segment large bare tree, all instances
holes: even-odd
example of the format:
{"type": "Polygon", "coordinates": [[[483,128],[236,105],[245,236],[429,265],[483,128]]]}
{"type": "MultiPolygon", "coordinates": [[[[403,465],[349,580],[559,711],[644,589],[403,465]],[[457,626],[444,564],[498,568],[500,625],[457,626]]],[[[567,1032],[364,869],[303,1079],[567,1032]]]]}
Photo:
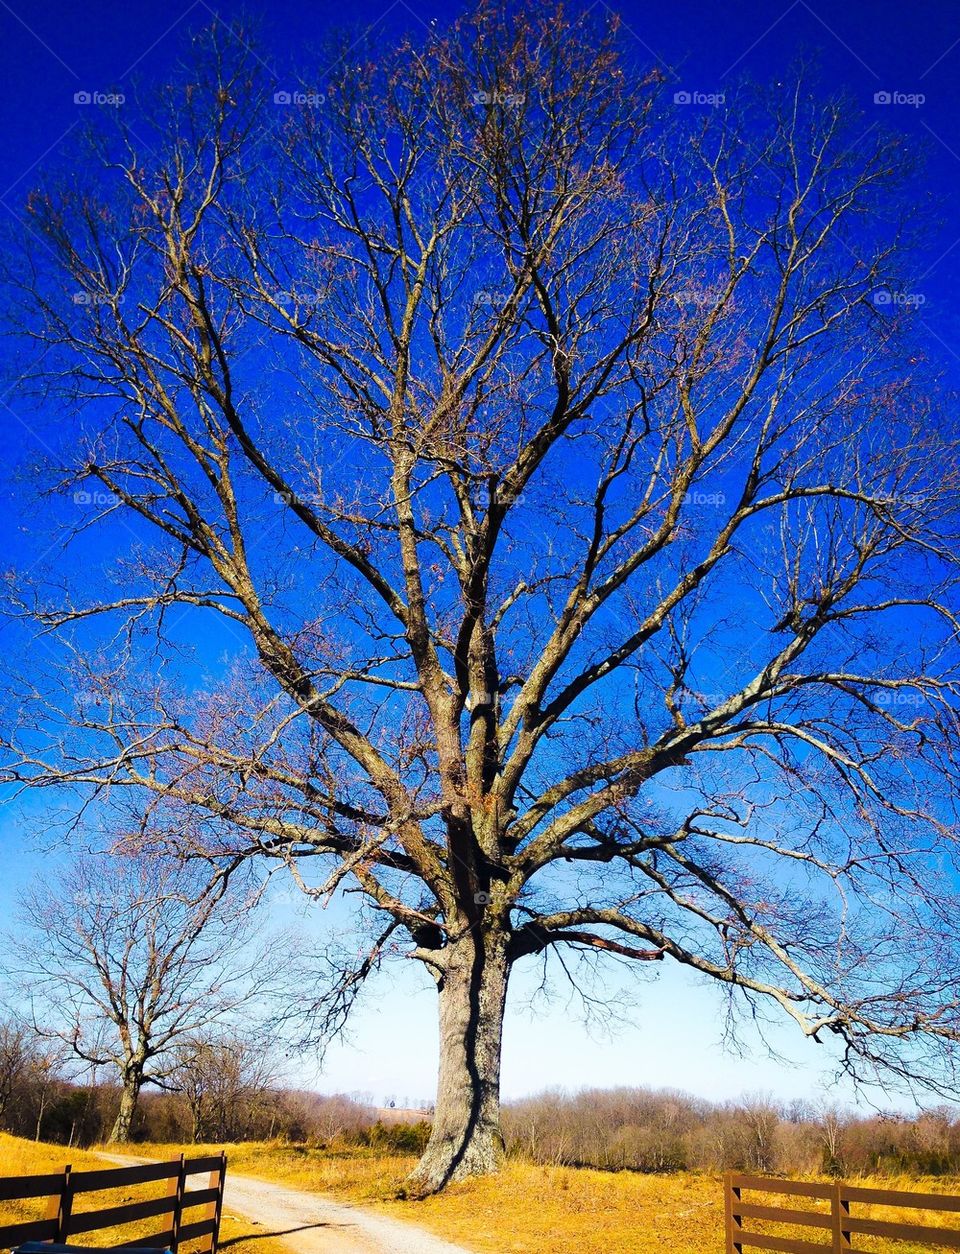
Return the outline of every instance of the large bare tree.
{"type": "Polygon", "coordinates": [[[262,946],[253,945],[253,925],[244,901],[221,889],[206,891],[194,873],[185,874],[154,854],[119,853],[82,858],[59,881],[38,883],[25,895],[11,947],[15,976],[31,1006],[40,1034],[58,1041],[87,1065],[111,1068],[120,1084],[120,1101],[110,1140],[127,1142],[143,1085],[166,1085],[180,1063],[180,1046],[198,1033],[226,1023],[234,1015],[246,1013],[277,977],[262,946]]]}
{"type": "Polygon", "coordinates": [[[901,145],[799,80],[698,110],[622,53],[616,21],[573,20],[561,9],[507,17],[490,5],[422,44],[342,48],[329,84],[306,67],[300,92],[268,77],[239,34],[215,26],[155,105],[128,103],[94,135],[71,180],[30,198],[28,262],[21,264],[22,327],[42,353],[35,372],[68,435],[59,484],[80,545],[118,554],[110,579],[65,561],[24,603],[63,665],[43,664],[11,747],[13,777],[181,816],[191,851],[229,866],[250,855],[285,863],[304,892],[321,898],[351,886],[382,920],[375,944],[315,1007],[338,1025],[363,979],[394,951],[425,964],[439,992],[440,1069],[432,1139],[409,1187],[420,1194],[498,1165],[501,1031],[509,974],[517,962],[573,953],[688,966],[757,1014],[770,1006],[815,1041],[835,1039],[842,1065],[946,1082],[957,1032],[955,856],[956,449],[920,388],[901,226],[909,210],[910,158],[901,145]],[[208,660],[231,649],[229,672],[208,660]]]}

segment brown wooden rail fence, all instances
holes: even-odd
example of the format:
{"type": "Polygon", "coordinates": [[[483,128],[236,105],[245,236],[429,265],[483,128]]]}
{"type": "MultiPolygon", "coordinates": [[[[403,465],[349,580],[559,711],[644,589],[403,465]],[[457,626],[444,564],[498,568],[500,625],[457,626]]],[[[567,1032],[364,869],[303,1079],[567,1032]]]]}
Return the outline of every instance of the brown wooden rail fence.
{"type": "Polygon", "coordinates": [[[780,1251],[784,1254],[814,1254],[819,1251],[832,1254],[864,1247],[853,1244],[858,1235],[887,1238],[896,1241],[909,1241],[934,1248],[960,1249],[960,1228],[945,1228],[858,1216],[852,1209],[858,1204],[927,1210],[960,1214],[960,1196],[867,1188],[840,1182],[819,1184],[727,1173],[724,1179],[726,1254],[737,1254],[750,1249],[780,1251]],[[800,1210],[790,1205],[743,1201],[744,1191],[829,1202],[829,1211],[800,1210]],[[750,1231],[743,1225],[751,1220],[793,1227],[820,1229],[811,1240],[769,1235],[750,1231]]]}
{"type": "Polygon", "coordinates": [[[227,1157],[223,1154],[190,1159],[182,1155],[178,1161],[74,1172],[69,1165],[60,1173],[14,1177],[0,1177],[0,1202],[47,1198],[46,1218],[0,1226],[0,1250],[29,1241],[67,1242],[75,1236],[150,1220],[163,1220],[163,1230],[147,1228],[148,1235],[139,1234],[110,1248],[139,1247],[168,1247],[176,1253],[178,1244],[205,1237],[202,1254],[216,1254],[221,1216],[227,1157]],[[74,1200],[86,1194],[148,1183],[164,1182],[166,1187],[163,1196],[140,1201],[131,1201],[95,1210],[75,1209],[74,1200]],[[207,1175],[206,1187],[186,1189],[188,1177],[207,1175]]]}

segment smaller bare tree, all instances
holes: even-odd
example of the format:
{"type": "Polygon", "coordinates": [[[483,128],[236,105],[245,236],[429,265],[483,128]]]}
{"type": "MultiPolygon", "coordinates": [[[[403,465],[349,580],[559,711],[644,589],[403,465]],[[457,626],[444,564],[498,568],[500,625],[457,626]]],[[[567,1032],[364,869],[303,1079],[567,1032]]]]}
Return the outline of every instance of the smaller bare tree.
{"type": "Polygon", "coordinates": [[[249,1134],[264,1113],[267,1100],[276,1080],[270,1053],[262,1040],[255,1037],[224,1036],[220,1038],[197,1036],[181,1042],[175,1049],[175,1064],[170,1077],[171,1086],[182,1093],[191,1111],[193,1143],[208,1139],[220,1142],[241,1139],[249,1134]]]}
{"type": "Polygon", "coordinates": [[[0,1019],[0,1127],[5,1127],[8,1115],[19,1089],[27,1079],[33,1057],[32,1043],[27,1025],[13,1018],[0,1019]]]}
{"type": "Polygon", "coordinates": [[[43,1121],[51,1099],[66,1082],[66,1052],[61,1042],[46,1040],[29,1022],[14,1014],[8,1014],[0,1019],[0,1128],[22,1136],[32,1132],[36,1140],[40,1140],[43,1121]]]}
{"type": "Polygon", "coordinates": [[[830,1172],[839,1173],[843,1168],[845,1134],[849,1117],[842,1107],[835,1102],[823,1099],[818,1105],[814,1114],[825,1167],[830,1172]]]}
{"type": "Polygon", "coordinates": [[[252,944],[249,903],[232,890],[202,884],[195,872],[148,853],[119,853],[83,857],[56,884],[38,883],[22,900],[17,937],[11,947],[16,956],[20,982],[32,1005],[35,1023],[48,1038],[60,1040],[79,1058],[92,1065],[115,1068],[121,1084],[121,1101],[110,1138],[118,1142],[128,1141],[141,1089],[148,1084],[165,1086],[176,1063],[175,1046],[228,1021],[234,1012],[266,993],[274,975],[261,946],[252,944]]]}
{"type": "MultiPolygon", "coordinates": [[[[37,1041],[28,1068],[28,1093],[32,1103],[34,1140],[39,1142],[42,1136],[44,1120],[51,1102],[64,1085],[65,1048],[61,1041],[37,1041]]],[[[75,1123],[71,1128],[70,1143],[72,1145],[75,1128],[75,1123]]]]}
{"type": "Polygon", "coordinates": [[[747,1096],[737,1112],[738,1121],[743,1130],[743,1149],[745,1165],[750,1170],[768,1173],[775,1169],[775,1141],[782,1114],[771,1095],[765,1092],[747,1096]]]}

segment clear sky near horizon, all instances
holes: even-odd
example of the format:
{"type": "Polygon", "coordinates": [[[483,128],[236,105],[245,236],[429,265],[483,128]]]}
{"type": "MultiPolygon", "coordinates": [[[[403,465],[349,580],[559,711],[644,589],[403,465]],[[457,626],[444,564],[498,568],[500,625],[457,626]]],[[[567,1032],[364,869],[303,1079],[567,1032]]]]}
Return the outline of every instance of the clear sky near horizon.
{"type": "MultiPolygon", "coordinates": [[[[949,380],[960,381],[959,291],[960,227],[955,208],[960,182],[960,3],[849,0],[844,6],[800,0],[646,3],[628,0],[615,8],[643,58],[670,71],[676,93],[690,93],[689,109],[713,107],[695,100],[720,96],[741,75],[774,82],[802,55],[816,60],[824,90],[846,89],[864,112],[864,132],[879,124],[901,128],[928,156],[921,194],[939,208],[921,245],[913,293],[922,297],[921,316],[930,348],[949,380]]],[[[220,17],[228,22],[243,13],[260,17],[263,55],[282,89],[296,63],[306,77],[308,50],[332,23],[376,28],[383,40],[446,21],[460,10],[457,5],[362,0],[352,5],[275,0],[239,5],[176,0],[164,7],[139,0],[41,3],[0,0],[0,131],[0,212],[18,217],[26,195],[49,161],[62,160],[86,104],[74,102],[78,94],[122,91],[132,74],[161,78],[191,29],[220,17]]],[[[755,1029],[744,1027],[745,1058],[724,1048],[723,1000],[689,973],[658,963],[653,973],[610,969],[611,987],[629,990],[623,1021],[610,1033],[584,1024],[562,985],[551,1002],[534,1001],[538,971],[517,972],[506,1030],[503,1075],[507,1098],[553,1086],[637,1084],[679,1088],[718,1099],[763,1089],[786,1098],[815,1096],[831,1080],[830,1051],[777,1027],[768,1036],[782,1056],[766,1054],[755,1029]]],[[[356,1018],[348,1044],[332,1048],[320,1075],[310,1060],[291,1064],[291,1077],[322,1089],[365,1092],[378,1101],[430,1099],[436,1066],[434,994],[417,964],[397,962],[372,986],[356,1018]]],[[[30,421],[14,390],[0,396],[2,494],[0,502],[4,565],[45,560],[16,487],[15,467],[36,452],[30,421]]],[[[8,918],[19,886],[64,854],[41,846],[43,802],[0,812],[0,921],[8,918]]],[[[271,925],[297,928],[314,938],[347,926],[338,906],[309,910],[278,886],[268,915],[271,925]]],[[[317,63],[318,90],[336,73],[317,63]]]]}

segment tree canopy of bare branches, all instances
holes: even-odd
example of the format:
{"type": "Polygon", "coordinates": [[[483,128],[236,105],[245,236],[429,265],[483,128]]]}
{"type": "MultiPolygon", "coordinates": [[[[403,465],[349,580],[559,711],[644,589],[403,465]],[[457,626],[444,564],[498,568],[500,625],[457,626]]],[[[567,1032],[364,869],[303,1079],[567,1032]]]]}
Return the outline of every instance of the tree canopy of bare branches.
{"type": "Polygon", "coordinates": [[[333,995],[336,1020],[391,946],[426,965],[439,988],[440,1076],[431,1143],[409,1187],[422,1194],[498,1164],[501,1019],[513,964],[570,952],[688,966],[757,1014],[770,1007],[815,1041],[834,1038],[844,1066],[945,1083],[960,1025],[955,979],[957,448],[921,384],[903,304],[873,298],[902,286],[911,156],[876,126],[862,135],[845,102],[821,99],[802,77],[770,94],[746,90],[706,116],[671,109],[661,73],[640,71],[621,50],[616,21],[485,6],[426,43],[350,50],[323,100],[285,106],[243,38],[215,26],[177,82],[91,137],[100,172],[34,194],[28,208],[36,245],[17,270],[24,333],[40,352],[33,376],[69,431],[58,481],[75,546],[105,545],[119,560],[107,578],[64,564],[20,601],[63,663],[31,678],[7,752],[11,779],[174,816],[188,851],[229,866],[249,856],[274,861],[316,898],[351,886],[383,920],[376,945],[333,995]],[[214,667],[209,641],[235,659],[214,667]]]}

